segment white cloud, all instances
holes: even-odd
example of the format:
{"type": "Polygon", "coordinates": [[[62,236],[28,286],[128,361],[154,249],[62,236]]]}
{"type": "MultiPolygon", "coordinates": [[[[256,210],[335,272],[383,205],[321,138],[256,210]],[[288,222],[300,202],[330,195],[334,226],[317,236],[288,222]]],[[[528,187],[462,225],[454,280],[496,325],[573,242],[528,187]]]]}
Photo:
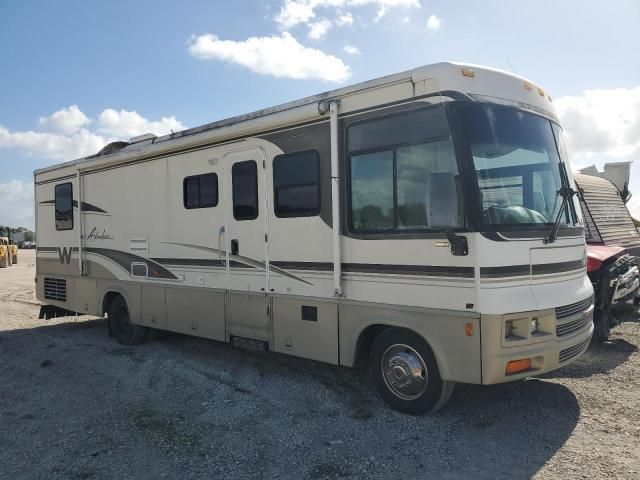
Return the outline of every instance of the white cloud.
{"type": "Polygon", "coordinates": [[[280,11],[275,19],[283,28],[288,29],[300,23],[306,23],[315,18],[315,14],[314,10],[320,2],[312,0],[285,0],[281,7],[280,11]]]}
{"type": "Polygon", "coordinates": [[[289,32],[283,32],[280,36],[276,35],[268,37],[251,37],[243,41],[222,40],[212,34],[206,34],[192,39],[188,51],[195,57],[201,59],[218,59],[241,65],[257,73],[281,77],[300,79],[306,79],[313,78],[327,81],[340,82],[345,81],[350,75],[349,67],[340,59],[317,49],[306,47],[298,42],[289,32]]]}
{"type": "Polygon", "coordinates": [[[98,117],[98,131],[105,135],[120,138],[127,140],[131,137],[147,133],[152,133],[158,136],[185,129],[185,126],[173,116],[169,117],[163,117],[158,121],[151,121],[143,117],[134,111],[116,110],[110,108],[103,110],[98,117]]]}
{"type": "Polygon", "coordinates": [[[376,5],[378,9],[375,21],[379,21],[393,9],[400,8],[419,8],[420,6],[419,0],[349,0],[349,5],[357,6],[372,5],[376,5]]]}
{"type": "Polygon", "coordinates": [[[440,28],[442,23],[442,22],[441,18],[440,18],[435,15],[431,15],[428,17],[427,24],[427,29],[430,30],[436,30],[440,28]]]}
{"type": "MultiPolygon", "coordinates": [[[[605,162],[624,161],[632,161],[640,159],[640,85],[634,88],[592,89],[583,91],[581,95],[561,97],[553,100],[564,131],[572,167],[577,169],[594,164],[601,168],[605,162]]],[[[636,218],[640,217],[640,165],[636,162],[631,168],[629,188],[634,196],[628,205],[631,212],[636,218]]]]}
{"type": "Polygon", "coordinates": [[[584,90],[580,96],[570,96],[558,98],[554,102],[566,134],[568,142],[568,147],[572,155],[587,157],[597,154],[605,154],[612,157],[620,158],[640,153],[640,85],[634,88],[600,89],[584,90]]]}
{"type": "Polygon", "coordinates": [[[34,228],[34,207],[33,184],[14,179],[6,183],[0,183],[0,205],[2,205],[2,209],[0,209],[0,225],[15,227],[23,226],[32,229],[34,228]]]}
{"type": "Polygon", "coordinates": [[[63,160],[77,158],[96,153],[105,143],[105,138],[86,129],[82,129],[70,135],[56,133],[27,131],[12,131],[0,126],[0,148],[15,148],[29,154],[41,156],[48,159],[63,160]]]}
{"type": "Polygon", "coordinates": [[[345,45],[343,48],[344,51],[349,54],[354,55],[358,55],[362,52],[355,46],[351,45],[345,45]]]}
{"type": "MultiPolygon", "coordinates": [[[[351,8],[367,6],[371,5],[377,7],[377,13],[376,20],[379,20],[393,9],[402,8],[420,8],[419,0],[284,0],[280,8],[279,12],[275,17],[276,22],[284,29],[289,29],[299,24],[307,24],[316,18],[316,10],[321,9],[332,9],[351,8]]],[[[345,17],[345,23],[336,22],[340,25],[353,24],[353,17],[349,13],[338,18],[345,17]]]]}
{"type": "Polygon", "coordinates": [[[353,25],[354,21],[352,14],[348,12],[344,14],[339,14],[339,15],[336,20],[336,24],[340,26],[349,26],[353,25]]]}
{"type": "Polygon", "coordinates": [[[39,126],[50,131],[12,131],[0,125],[0,148],[16,149],[30,155],[40,157],[44,160],[70,160],[97,153],[104,145],[118,139],[129,140],[130,137],[144,133],[165,134],[173,130],[181,130],[186,127],[174,117],[163,117],[158,121],[151,121],[133,111],[106,109],[98,116],[95,130],[81,127],[94,124],[75,104],[53,114],[39,119],[39,126]]]}
{"type": "Polygon", "coordinates": [[[43,129],[56,133],[71,134],[77,131],[84,126],[90,123],[90,119],[81,111],[77,105],[72,105],[57,111],[48,117],[40,117],[39,124],[43,129]]]}
{"type": "Polygon", "coordinates": [[[325,36],[329,30],[332,26],[332,22],[327,19],[322,19],[316,22],[312,22],[308,24],[309,30],[308,37],[312,39],[319,39],[325,36]]]}

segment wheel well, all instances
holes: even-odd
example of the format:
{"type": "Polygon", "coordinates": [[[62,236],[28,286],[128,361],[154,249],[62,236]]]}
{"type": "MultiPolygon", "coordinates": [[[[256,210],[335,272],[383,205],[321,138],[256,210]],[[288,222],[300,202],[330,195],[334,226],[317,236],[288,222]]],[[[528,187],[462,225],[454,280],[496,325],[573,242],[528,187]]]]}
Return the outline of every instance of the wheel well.
{"type": "Polygon", "coordinates": [[[369,326],[361,332],[356,345],[356,349],[354,367],[361,370],[365,370],[368,364],[370,351],[373,344],[378,335],[388,328],[394,328],[388,325],[377,324],[369,326]]]}
{"type": "Polygon", "coordinates": [[[362,370],[366,370],[368,366],[369,357],[371,349],[377,337],[385,330],[392,329],[404,330],[413,334],[420,338],[424,339],[429,347],[432,348],[429,342],[421,335],[415,331],[409,328],[392,325],[379,324],[375,324],[369,326],[362,331],[358,339],[356,346],[356,350],[353,367],[362,370]]]}
{"type": "Polygon", "coordinates": [[[101,312],[104,317],[107,314],[111,304],[116,297],[121,296],[120,292],[114,291],[110,291],[105,294],[105,295],[103,299],[101,312]]]}

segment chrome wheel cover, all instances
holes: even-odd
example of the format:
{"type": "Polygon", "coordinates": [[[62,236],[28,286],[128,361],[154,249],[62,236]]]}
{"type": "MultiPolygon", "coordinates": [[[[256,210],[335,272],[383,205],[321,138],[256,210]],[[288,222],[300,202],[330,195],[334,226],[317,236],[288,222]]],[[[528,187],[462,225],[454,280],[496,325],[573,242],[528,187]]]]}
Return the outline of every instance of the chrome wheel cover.
{"type": "Polygon", "coordinates": [[[423,394],[427,387],[429,379],[426,365],[421,355],[413,348],[407,345],[401,344],[396,344],[387,348],[382,356],[381,363],[381,372],[386,385],[393,394],[404,400],[413,400],[423,394]]]}

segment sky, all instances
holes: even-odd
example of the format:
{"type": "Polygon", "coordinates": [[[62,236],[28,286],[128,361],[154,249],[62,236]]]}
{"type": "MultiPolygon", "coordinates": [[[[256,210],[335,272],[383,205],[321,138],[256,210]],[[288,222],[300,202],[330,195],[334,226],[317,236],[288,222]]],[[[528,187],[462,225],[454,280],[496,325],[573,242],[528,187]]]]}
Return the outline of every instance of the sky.
{"type": "MultiPolygon", "coordinates": [[[[534,1],[470,0],[295,0],[233,1],[98,0],[24,1],[0,0],[0,224],[33,227],[33,170],[94,153],[109,142],[149,132],[161,135],[422,65],[448,60],[486,65],[515,72],[544,87],[553,98],[568,139],[569,154],[574,169],[607,162],[640,160],[640,40],[636,31],[640,20],[639,0],[540,0],[534,1]]],[[[640,218],[640,161],[632,167],[630,210],[640,218]]]]}

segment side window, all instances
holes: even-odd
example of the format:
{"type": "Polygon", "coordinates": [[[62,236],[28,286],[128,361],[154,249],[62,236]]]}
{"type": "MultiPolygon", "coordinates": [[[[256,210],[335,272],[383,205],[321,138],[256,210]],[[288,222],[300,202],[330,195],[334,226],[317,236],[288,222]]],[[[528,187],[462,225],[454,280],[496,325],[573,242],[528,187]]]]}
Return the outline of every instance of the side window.
{"type": "Polygon", "coordinates": [[[350,229],[355,232],[393,232],[398,233],[429,230],[429,218],[437,218],[435,228],[442,229],[442,222],[452,227],[461,226],[463,215],[461,211],[461,187],[455,154],[445,111],[439,107],[432,107],[356,123],[348,128],[347,137],[349,174],[348,179],[348,218],[350,229]],[[450,212],[436,216],[440,201],[453,205],[450,212]]]}
{"type": "Polygon", "coordinates": [[[65,183],[63,184],[59,184],[55,186],[55,216],[56,230],[73,230],[73,188],[71,183],[65,183]]]}
{"type": "Polygon", "coordinates": [[[273,163],[274,209],[276,217],[301,217],[318,215],[320,211],[320,164],[318,152],[313,150],[275,156],[273,163]]]}
{"type": "Polygon", "coordinates": [[[232,186],[233,208],[233,215],[236,220],[251,220],[258,217],[258,192],[257,165],[255,161],[251,160],[233,164],[232,170],[232,186]]]}
{"type": "Polygon", "coordinates": [[[217,206],[218,202],[218,176],[214,173],[205,174],[186,177],[183,181],[183,202],[186,209],[208,208],[217,206]]]}

